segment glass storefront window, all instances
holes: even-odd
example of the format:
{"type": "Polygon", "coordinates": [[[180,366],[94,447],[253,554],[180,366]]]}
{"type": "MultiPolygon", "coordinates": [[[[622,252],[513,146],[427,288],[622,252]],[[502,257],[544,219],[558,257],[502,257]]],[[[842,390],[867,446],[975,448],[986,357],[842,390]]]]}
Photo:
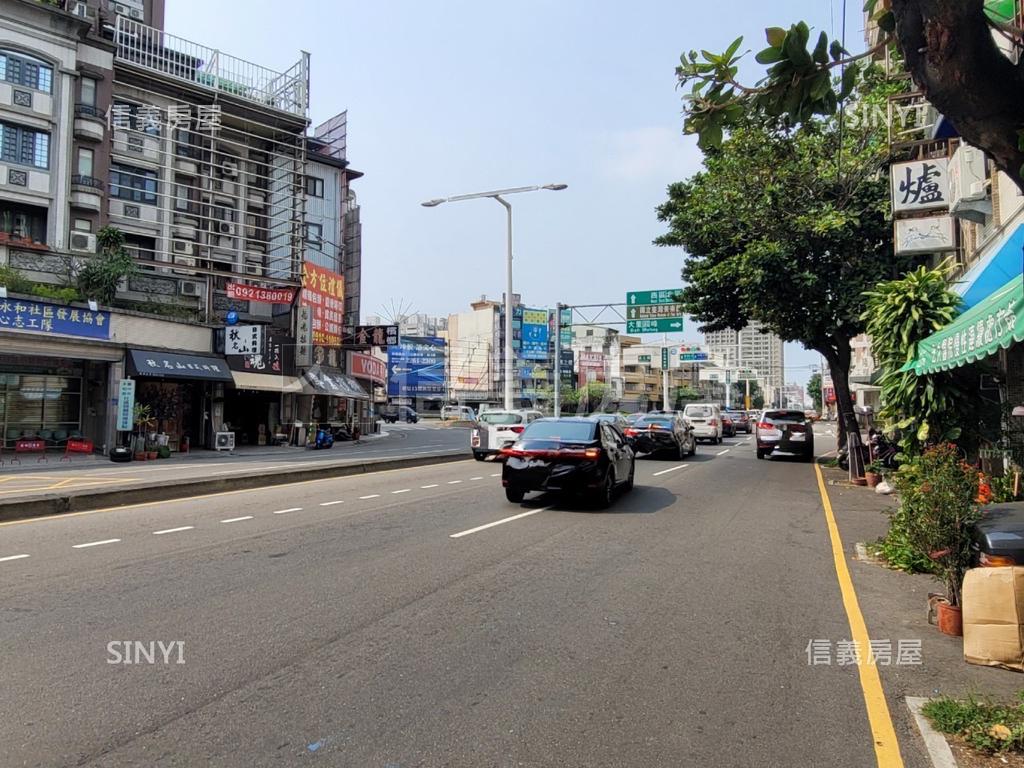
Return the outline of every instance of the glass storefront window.
{"type": "Polygon", "coordinates": [[[81,429],[81,406],[82,378],[63,376],[49,376],[40,374],[0,373],[0,422],[5,440],[9,446],[17,438],[41,436],[53,440],[60,440],[81,429]]]}

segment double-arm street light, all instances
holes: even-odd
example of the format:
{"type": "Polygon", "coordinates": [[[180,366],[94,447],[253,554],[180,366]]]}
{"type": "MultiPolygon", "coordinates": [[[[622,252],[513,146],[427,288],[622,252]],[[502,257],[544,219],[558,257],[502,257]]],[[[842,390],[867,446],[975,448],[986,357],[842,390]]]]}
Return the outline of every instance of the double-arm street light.
{"type": "Polygon", "coordinates": [[[514,358],[512,342],[512,293],[513,289],[512,268],[513,253],[512,244],[512,205],[503,197],[512,194],[544,190],[559,191],[567,188],[567,184],[548,184],[504,189],[486,192],[467,194],[429,200],[422,203],[423,207],[434,207],[446,203],[482,198],[490,198],[496,200],[507,210],[507,247],[505,313],[505,340],[504,351],[505,365],[504,388],[504,407],[509,410],[513,408],[513,388],[514,358]]]}

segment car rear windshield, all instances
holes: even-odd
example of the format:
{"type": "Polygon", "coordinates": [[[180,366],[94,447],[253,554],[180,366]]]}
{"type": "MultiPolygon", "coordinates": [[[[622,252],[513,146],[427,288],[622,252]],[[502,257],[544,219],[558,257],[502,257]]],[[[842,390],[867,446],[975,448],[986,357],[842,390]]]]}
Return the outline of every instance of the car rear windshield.
{"type": "Polygon", "coordinates": [[[479,421],[485,424],[492,425],[509,425],[522,423],[523,419],[522,414],[510,413],[495,413],[486,413],[480,416],[479,421]]]}
{"type": "Polygon", "coordinates": [[[689,417],[709,417],[713,415],[713,411],[710,407],[702,406],[687,406],[684,412],[685,415],[689,417]]]}
{"type": "Polygon", "coordinates": [[[540,439],[570,441],[590,441],[594,439],[596,425],[591,423],[575,421],[536,421],[523,432],[522,439],[540,439]]]}
{"type": "Polygon", "coordinates": [[[671,426],[672,422],[672,419],[668,417],[653,417],[649,416],[642,419],[637,422],[638,426],[654,425],[665,426],[671,426]]]}
{"type": "Polygon", "coordinates": [[[806,418],[804,414],[800,412],[788,411],[779,411],[775,412],[766,412],[762,420],[769,423],[795,423],[802,424],[806,422],[806,418]]]}

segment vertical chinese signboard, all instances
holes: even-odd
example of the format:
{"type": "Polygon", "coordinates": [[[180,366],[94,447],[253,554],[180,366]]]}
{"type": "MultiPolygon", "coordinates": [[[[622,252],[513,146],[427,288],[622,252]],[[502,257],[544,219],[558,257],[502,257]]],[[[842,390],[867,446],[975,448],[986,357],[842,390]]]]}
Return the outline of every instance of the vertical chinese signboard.
{"type": "Polygon", "coordinates": [[[522,333],[521,358],[525,360],[548,360],[549,322],[549,314],[547,309],[524,309],[522,320],[522,333]]]}
{"type": "Polygon", "coordinates": [[[117,420],[116,431],[130,431],[133,429],[134,415],[135,381],[131,379],[121,379],[119,382],[117,408],[117,420]]]}
{"type": "Polygon", "coordinates": [[[314,346],[341,347],[344,307],[344,276],[307,261],[303,266],[301,305],[312,308],[312,338],[314,346]]]}

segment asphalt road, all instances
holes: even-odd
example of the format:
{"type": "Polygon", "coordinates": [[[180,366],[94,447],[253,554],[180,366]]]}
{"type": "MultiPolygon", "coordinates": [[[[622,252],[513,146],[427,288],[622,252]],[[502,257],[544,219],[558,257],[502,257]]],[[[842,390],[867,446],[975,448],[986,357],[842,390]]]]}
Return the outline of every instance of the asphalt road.
{"type": "Polygon", "coordinates": [[[754,459],[753,445],[741,437],[722,446],[701,445],[697,456],[684,462],[643,458],[637,465],[637,488],[604,513],[545,497],[507,504],[492,463],[459,462],[0,526],[0,763],[4,766],[291,766],[317,762],[331,766],[870,766],[875,757],[856,666],[809,666],[806,649],[810,640],[849,638],[813,470],[806,462],[754,459]],[[153,664],[136,654],[159,641],[153,664]],[[134,664],[123,664],[127,640],[134,664]]]}
{"type": "Polygon", "coordinates": [[[358,445],[349,441],[336,443],[332,449],[317,451],[294,447],[244,447],[233,453],[197,452],[190,455],[174,454],[171,459],[146,462],[114,463],[102,456],[75,457],[70,461],[61,461],[58,454],[48,456],[46,463],[31,455],[22,455],[20,464],[11,464],[11,454],[4,454],[5,463],[0,466],[0,501],[49,493],[91,489],[107,489],[134,483],[227,476],[243,471],[275,470],[320,462],[331,463],[357,463],[367,460],[405,457],[463,450],[469,455],[469,430],[465,428],[444,428],[435,423],[381,425],[386,434],[363,439],[358,445]]]}

